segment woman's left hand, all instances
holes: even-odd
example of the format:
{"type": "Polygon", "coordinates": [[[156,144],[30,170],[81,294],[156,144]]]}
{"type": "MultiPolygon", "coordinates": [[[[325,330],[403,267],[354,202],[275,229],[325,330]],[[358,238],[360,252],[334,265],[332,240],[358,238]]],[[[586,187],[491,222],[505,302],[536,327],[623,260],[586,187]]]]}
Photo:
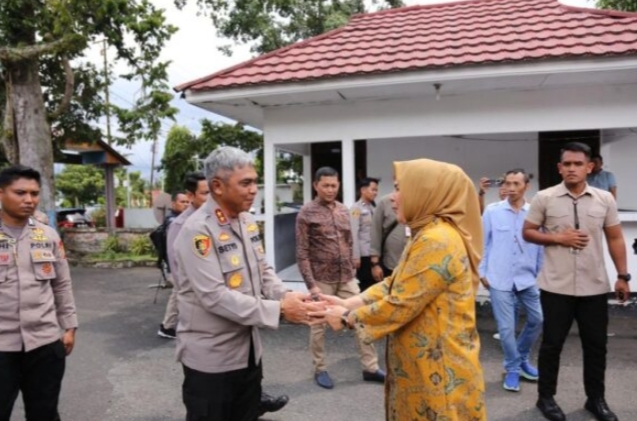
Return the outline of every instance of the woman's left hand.
{"type": "Polygon", "coordinates": [[[309,315],[311,319],[310,325],[316,325],[323,324],[327,323],[334,331],[338,331],[343,329],[342,316],[348,310],[344,307],[340,306],[329,306],[326,310],[313,312],[310,312],[309,315]]]}

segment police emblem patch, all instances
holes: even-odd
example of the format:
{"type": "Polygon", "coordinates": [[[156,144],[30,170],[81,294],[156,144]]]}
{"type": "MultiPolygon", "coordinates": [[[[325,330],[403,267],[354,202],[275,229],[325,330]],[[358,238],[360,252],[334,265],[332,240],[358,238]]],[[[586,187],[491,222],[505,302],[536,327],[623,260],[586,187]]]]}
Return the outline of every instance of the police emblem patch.
{"type": "Polygon", "coordinates": [[[264,250],[262,246],[258,246],[257,251],[262,254],[264,254],[264,250]]]}
{"type": "Polygon", "coordinates": [[[43,263],[41,268],[43,273],[47,275],[51,274],[53,270],[53,268],[52,263],[48,262],[44,262],[46,263],[43,263]]]}
{"type": "Polygon", "coordinates": [[[205,235],[198,235],[193,238],[193,243],[196,253],[202,257],[207,257],[211,249],[212,242],[210,237],[205,235]]]}
{"type": "Polygon", "coordinates": [[[358,217],[360,215],[360,211],[358,209],[354,209],[351,211],[351,215],[354,217],[358,217]]]}
{"type": "Polygon", "coordinates": [[[235,255],[231,257],[231,262],[233,266],[239,266],[240,262],[240,260],[239,256],[235,255]]]}
{"type": "Polygon", "coordinates": [[[255,223],[248,225],[247,229],[249,233],[250,232],[254,232],[258,231],[258,227],[257,224],[253,224],[255,223]]]}
{"type": "Polygon", "coordinates": [[[230,235],[224,232],[222,232],[218,237],[220,241],[227,241],[231,239],[230,235]]]}
{"type": "Polygon", "coordinates": [[[242,282],[242,277],[240,273],[234,273],[234,274],[230,276],[228,283],[231,288],[237,288],[241,286],[242,282]]]}

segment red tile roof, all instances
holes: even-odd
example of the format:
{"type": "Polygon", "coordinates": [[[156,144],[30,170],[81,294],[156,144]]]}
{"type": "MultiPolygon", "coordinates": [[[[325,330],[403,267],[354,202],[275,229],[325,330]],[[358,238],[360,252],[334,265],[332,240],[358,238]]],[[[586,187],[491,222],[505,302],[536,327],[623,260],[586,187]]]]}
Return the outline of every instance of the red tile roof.
{"type": "Polygon", "coordinates": [[[570,7],[553,0],[472,0],[460,2],[407,7],[356,16],[344,27],[270,53],[209,76],[176,87],[177,92],[187,89],[202,91],[278,83],[306,81],[357,75],[377,74],[403,71],[566,58],[610,56],[637,54],[637,13],[627,13],[570,7]]]}

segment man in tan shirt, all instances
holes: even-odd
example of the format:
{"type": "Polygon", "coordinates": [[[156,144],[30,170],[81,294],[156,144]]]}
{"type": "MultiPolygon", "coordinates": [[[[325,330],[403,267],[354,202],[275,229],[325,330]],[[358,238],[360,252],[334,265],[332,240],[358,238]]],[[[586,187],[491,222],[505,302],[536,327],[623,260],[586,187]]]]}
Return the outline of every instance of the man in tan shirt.
{"type": "Polygon", "coordinates": [[[539,192],[532,202],[523,229],[524,240],[544,246],[544,263],[538,279],[542,309],[544,316],[543,337],[539,353],[538,407],[547,420],[560,421],[567,419],[555,400],[561,350],[574,320],[577,320],[584,356],[584,385],[587,398],[585,408],[602,421],[614,421],[618,419],[605,402],[605,379],[608,314],[608,303],[607,294],[610,290],[603,254],[603,239],[604,235],[618,275],[615,285],[616,297],[623,303],[631,293],[628,284],[630,276],[627,272],[626,249],[615,200],[610,193],[587,186],[586,177],[592,171],[591,150],[587,145],[573,141],[564,147],[558,167],[564,183],[539,192]]]}
{"type": "Polygon", "coordinates": [[[25,413],[28,420],[59,420],[57,409],[61,384],[65,369],[65,359],[73,350],[75,339],[75,331],[78,325],[69,269],[61,240],[52,228],[35,220],[32,216],[39,202],[40,184],[40,174],[35,170],[21,166],[13,166],[0,171],[0,201],[2,208],[0,212],[0,421],[8,421],[19,392],[23,395],[25,413]]]}
{"type": "MultiPolygon", "coordinates": [[[[360,293],[358,282],[355,276],[356,271],[354,261],[351,223],[347,207],[335,200],[340,186],[337,171],[329,167],[322,167],[317,170],[313,186],[317,193],[316,199],[304,205],[297,216],[296,231],[297,262],[302,276],[310,293],[315,297],[320,293],[346,298],[360,293]]],[[[310,345],[315,371],[315,381],[321,387],[328,389],[333,388],[333,382],[327,371],[325,361],[325,325],[311,326],[310,345]]],[[[357,336],[357,344],[363,369],[363,380],[368,381],[384,382],[385,373],[379,369],[376,351],[373,345],[364,343],[361,337],[357,336]]]]}
{"type": "Polygon", "coordinates": [[[246,153],[235,148],[223,147],[213,151],[204,163],[211,197],[185,221],[174,243],[177,265],[178,294],[177,359],[182,363],[185,377],[182,390],[188,421],[234,421],[255,420],[260,413],[262,369],[261,365],[262,349],[259,328],[277,329],[281,316],[292,322],[309,323],[308,312],[323,305],[303,301],[307,294],[289,292],[266,261],[259,228],[249,211],[257,192],[257,176],[252,158],[246,153]]]}

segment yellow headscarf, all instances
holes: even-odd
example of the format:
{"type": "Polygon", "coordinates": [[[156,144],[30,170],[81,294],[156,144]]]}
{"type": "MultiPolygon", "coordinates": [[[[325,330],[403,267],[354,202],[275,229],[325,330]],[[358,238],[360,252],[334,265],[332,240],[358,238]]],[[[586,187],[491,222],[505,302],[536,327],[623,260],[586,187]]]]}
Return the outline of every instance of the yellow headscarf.
{"type": "Polygon", "coordinates": [[[395,174],[399,187],[403,212],[408,225],[414,234],[437,217],[442,219],[454,226],[462,238],[466,248],[470,263],[474,288],[477,292],[479,281],[478,268],[483,249],[483,232],[478,199],[473,183],[463,170],[456,165],[425,159],[419,159],[410,161],[394,162],[395,174]]]}

